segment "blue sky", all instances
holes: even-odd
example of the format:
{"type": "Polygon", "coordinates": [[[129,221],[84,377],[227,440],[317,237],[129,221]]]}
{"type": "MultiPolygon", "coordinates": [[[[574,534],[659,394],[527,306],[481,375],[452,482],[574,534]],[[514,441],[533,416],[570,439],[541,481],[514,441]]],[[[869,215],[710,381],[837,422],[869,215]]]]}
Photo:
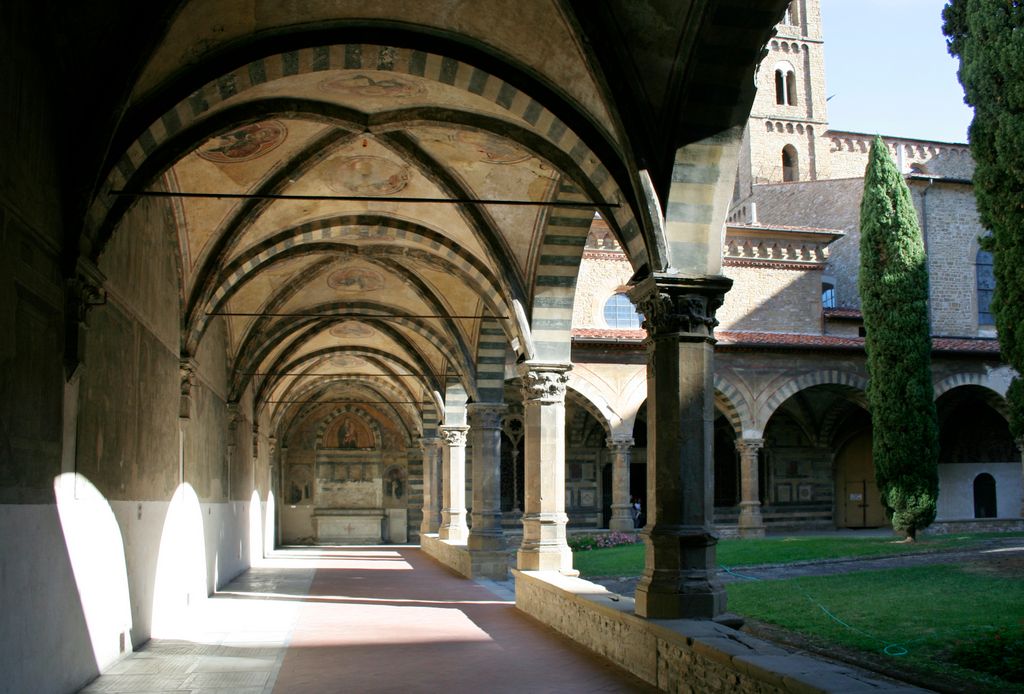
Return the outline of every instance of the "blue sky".
{"type": "Polygon", "coordinates": [[[958,61],[948,54],[941,30],[941,12],[946,0],[821,0],[826,62],[826,84],[830,125],[833,129],[952,142],[966,142],[967,131],[973,112],[963,101],[963,93],[956,76],[958,61]]]}

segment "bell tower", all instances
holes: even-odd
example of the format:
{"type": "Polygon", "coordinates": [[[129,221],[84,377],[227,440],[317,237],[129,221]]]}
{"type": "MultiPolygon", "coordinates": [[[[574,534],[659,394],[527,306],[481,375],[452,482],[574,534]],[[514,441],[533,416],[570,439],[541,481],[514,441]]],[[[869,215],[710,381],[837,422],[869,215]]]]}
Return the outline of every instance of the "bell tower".
{"type": "Polygon", "coordinates": [[[756,74],[757,92],[748,123],[740,156],[734,202],[749,197],[752,184],[828,179],[828,145],[823,136],[828,127],[825,81],[824,49],[820,13],[820,0],[792,0],[782,20],[776,27],[776,34],[766,46],[768,52],[756,74]]]}

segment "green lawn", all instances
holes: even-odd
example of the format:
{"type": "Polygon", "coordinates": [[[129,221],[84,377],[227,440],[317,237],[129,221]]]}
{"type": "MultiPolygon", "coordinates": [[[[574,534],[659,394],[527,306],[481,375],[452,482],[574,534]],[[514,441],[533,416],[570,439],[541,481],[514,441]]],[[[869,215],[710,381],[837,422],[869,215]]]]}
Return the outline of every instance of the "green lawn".
{"type": "Polygon", "coordinates": [[[875,655],[879,664],[918,671],[942,682],[958,680],[977,691],[1024,692],[1024,683],[1012,684],[994,676],[963,668],[949,661],[950,653],[957,643],[973,645],[972,667],[983,667],[981,661],[989,659],[993,670],[1004,674],[1015,666],[1019,673],[1024,655],[1024,577],[1009,578],[983,573],[966,566],[944,565],[877,571],[867,571],[827,577],[809,577],[780,581],[749,581],[728,586],[730,611],[792,631],[827,649],[831,643],[875,655]],[[1011,647],[997,653],[998,646],[1012,640],[1011,647]]]}
{"type": "MultiPolygon", "coordinates": [[[[719,564],[726,567],[733,567],[852,557],[896,555],[911,552],[934,551],[948,549],[968,548],[998,537],[1022,537],[1024,533],[978,534],[926,536],[913,544],[895,543],[892,537],[822,537],[818,536],[769,538],[764,539],[724,540],[718,543],[717,556],[719,564]]],[[[644,560],[643,544],[637,544],[574,553],[574,566],[585,577],[612,576],[636,576],[642,572],[644,560]]]]}

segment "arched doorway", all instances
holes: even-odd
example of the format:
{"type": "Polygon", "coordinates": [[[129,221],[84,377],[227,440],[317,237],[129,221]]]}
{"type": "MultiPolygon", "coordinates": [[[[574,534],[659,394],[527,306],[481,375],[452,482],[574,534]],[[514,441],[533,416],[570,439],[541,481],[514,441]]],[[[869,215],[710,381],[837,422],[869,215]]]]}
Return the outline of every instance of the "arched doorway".
{"type": "Polygon", "coordinates": [[[981,473],[973,481],[974,518],[997,518],[997,508],[996,482],[993,476],[987,473],[981,473]]]}
{"type": "Polygon", "coordinates": [[[837,485],[836,520],[837,527],[854,528],[865,528],[880,527],[888,524],[880,493],[876,484],[872,453],[872,436],[870,427],[857,432],[841,446],[836,457],[837,485]]]}

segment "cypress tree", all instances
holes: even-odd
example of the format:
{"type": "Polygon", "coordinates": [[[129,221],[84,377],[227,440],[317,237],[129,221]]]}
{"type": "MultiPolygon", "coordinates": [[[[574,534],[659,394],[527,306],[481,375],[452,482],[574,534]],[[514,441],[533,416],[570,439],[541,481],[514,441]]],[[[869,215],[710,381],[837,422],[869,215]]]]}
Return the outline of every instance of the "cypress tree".
{"type": "Polygon", "coordinates": [[[923,242],[909,190],[880,137],[876,137],[871,148],[865,179],[860,218],[860,295],[866,336],[865,341],[869,379],[868,395],[873,427],[873,458],[878,487],[894,528],[913,542],[918,531],[929,525],[935,518],[938,487],[938,434],[930,366],[931,345],[928,316],[928,277],[923,242]]]}
{"type": "MultiPolygon", "coordinates": [[[[959,78],[965,92],[965,101],[974,107],[975,114],[969,130],[971,150],[976,166],[973,181],[976,200],[982,224],[993,233],[982,240],[984,248],[993,252],[993,268],[996,284],[992,305],[1002,356],[1020,374],[1024,374],[1024,4],[1019,0],[954,0],[943,10],[944,28],[950,53],[960,59],[959,78]]],[[[1011,432],[1016,438],[1024,437],[1024,382],[1018,377],[1013,380],[1007,393],[1011,432]]]]}

